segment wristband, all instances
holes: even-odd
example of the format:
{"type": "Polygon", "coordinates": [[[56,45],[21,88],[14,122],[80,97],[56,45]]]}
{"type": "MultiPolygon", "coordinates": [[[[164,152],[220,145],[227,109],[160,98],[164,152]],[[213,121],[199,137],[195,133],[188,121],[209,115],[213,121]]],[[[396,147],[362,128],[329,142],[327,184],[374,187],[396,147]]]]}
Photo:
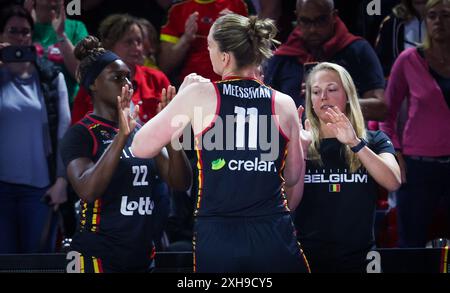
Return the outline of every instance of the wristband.
{"type": "Polygon", "coordinates": [[[359,152],[361,149],[367,145],[367,143],[364,139],[360,138],[360,143],[359,143],[355,146],[354,147],[350,147],[351,151],[353,151],[355,153],[359,152]]]}

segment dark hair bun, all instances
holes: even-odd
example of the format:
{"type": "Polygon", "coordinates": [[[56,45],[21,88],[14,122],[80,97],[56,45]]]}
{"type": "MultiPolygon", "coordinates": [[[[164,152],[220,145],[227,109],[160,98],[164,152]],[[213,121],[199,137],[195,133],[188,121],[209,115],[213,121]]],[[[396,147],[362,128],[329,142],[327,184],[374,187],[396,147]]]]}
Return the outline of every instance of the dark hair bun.
{"type": "Polygon", "coordinates": [[[74,50],[74,54],[77,59],[81,61],[82,60],[88,56],[91,55],[95,54],[97,52],[105,51],[104,47],[103,49],[100,40],[94,36],[89,35],[79,42],[76,46],[74,50]]]}

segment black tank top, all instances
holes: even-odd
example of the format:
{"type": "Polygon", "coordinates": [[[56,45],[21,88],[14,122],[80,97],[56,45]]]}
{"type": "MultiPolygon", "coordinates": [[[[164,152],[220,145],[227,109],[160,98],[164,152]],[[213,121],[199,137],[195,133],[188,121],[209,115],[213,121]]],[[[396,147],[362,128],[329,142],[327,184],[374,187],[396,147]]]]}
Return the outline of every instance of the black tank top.
{"type": "MultiPolygon", "coordinates": [[[[130,151],[131,142],[137,130],[136,128],[130,136],[122,153],[119,163],[107,188],[101,197],[92,203],[81,201],[81,206],[79,230],[72,245],[73,249],[87,255],[96,256],[113,267],[122,269],[139,270],[148,267],[154,254],[153,237],[154,226],[153,219],[155,210],[158,204],[158,199],[155,199],[152,190],[155,184],[156,172],[156,167],[153,159],[142,159],[134,157],[130,151]]],[[[92,161],[96,163],[110,144],[119,130],[111,123],[93,115],[88,115],[77,124],[84,126],[88,131],[94,142],[92,153],[92,161]]]]}
{"type": "Polygon", "coordinates": [[[236,78],[213,83],[217,93],[218,105],[216,111],[217,117],[209,127],[195,137],[199,173],[198,178],[199,189],[195,215],[201,217],[213,216],[230,217],[243,217],[262,216],[288,212],[286,197],[283,188],[284,181],[282,175],[286,154],[287,139],[278,126],[277,120],[273,117],[274,97],[275,91],[256,80],[236,78]]]}

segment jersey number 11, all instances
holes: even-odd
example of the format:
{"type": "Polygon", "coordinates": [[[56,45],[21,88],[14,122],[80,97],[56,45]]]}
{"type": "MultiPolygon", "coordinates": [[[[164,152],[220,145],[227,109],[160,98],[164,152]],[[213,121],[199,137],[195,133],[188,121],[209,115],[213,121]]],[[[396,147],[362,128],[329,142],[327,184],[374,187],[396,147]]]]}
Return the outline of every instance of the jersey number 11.
{"type": "Polygon", "coordinates": [[[236,148],[245,148],[245,131],[246,115],[248,115],[248,125],[249,123],[248,132],[249,132],[248,137],[248,149],[257,149],[258,121],[258,109],[254,107],[250,108],[246,108],[235,106],[234,111],[236,115],[236,148]]]}

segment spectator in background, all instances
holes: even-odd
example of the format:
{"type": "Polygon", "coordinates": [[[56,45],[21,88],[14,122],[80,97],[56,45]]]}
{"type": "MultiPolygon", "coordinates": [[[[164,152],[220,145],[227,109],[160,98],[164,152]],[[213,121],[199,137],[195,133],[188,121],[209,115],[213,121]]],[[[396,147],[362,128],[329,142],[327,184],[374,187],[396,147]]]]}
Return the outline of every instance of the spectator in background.
{"type": "Polygon", "coordinates": [[[426,0],[402,0],[401,3],[394,7],[392,13],[384,19],[380,27],[377,39],[375,45],[376,52],[381,62],[385,76],[389,77],[392,66],[395,60],[404,49],[415,47],[422,43],[426,35],[426,31],[425,24],[423,20],[423,16],[426,0]]]}
{"type": "MultiPolygon", "coordinates": [[[[424,247],[426,243],[430,225],[434,211],[440,204],[441,199],[444,203],[450,227],[450,110],[450,0],[429,0],[426,5],[424,15],[426,30],[425,43],[417,48],[409,48],[402,52],[393,65],[386,93],[389,113],[385,123],[380,123],[380,128],[392,138],[402,172],[402,185],[397,194],[399,241],[400,247],[424,247]],[[405,98],[407,102],[407,119],[404,127],[400,134],[396,126],[400,107],[405,98]]],[[[449,230],[441,232],[449,239],[449,230]]]]}
{"type": "MultiPolygon", "coordinates": [[[[409,48],[413,48],[421,44],[425,38],[426,34],[425,22],[423,16],[426,0],[403,0],[393,8],[391,14],[386,17],[380,25],[374,47],[383,68],[384,75],[387,81],[390,75],[393,64],[403,50],[409,48]]],[[[408,115],[407,110],[407,100],[405,99],[399,109],[397,120],[397,133],[401,133],[408,115]]],[[[388,214],[396,213],[395,204],[396,192],[389,193],[389,198],[388,202],[390,206],[388,214]]],[[[379,129],[379,122],[369,121],[369,127],[373,129],[379,129]]],[[[389,238],[397,240],[396,233],[389,238]]]]}
{"type": "Polygon", "coordinates": [[[70,107],[72,105],[79,87],[75,79],[75,73],[78,63],[73,53],[75,45],[88,34],[85,26],[82,22],[70,19],[66,19],[66,14],[63,0],[27,0],[25,5],[31,9],[35,16],[35,28],[33,36],[33,41],[40,44],[43,48],[43,53],[46,58],[54,63],[61,68],[65,78],[68,90],[70,107]]]}
{"type": "Polygon", "coordinates": [[[290,33],[294,27],[293,23],[295,20],[295,10],[296,0],[253,0],[252,3],[256,10],[258,17],[264,18],[268,18],[273,19],[276,23],[278,29],[278,33],[276,39],[281,42],[285,42],[290,33]]]}
{"type": "MultiPolygon", "coordinates": [[[[56,240],[56,223],[47,221],[50,209],[55,209],[67,199],[65,173],[59,154],[59,141],[67,130],[70,122],[70,113],[66,85],[62,73],[49,61],[43,58],[38,58],[35,64],[31,62],[5,63],[0,60],[0,232],[0,253],[23,253],[54,252],[56,240]],[[54,207],[49,207],[47,202],[54,207]]],[[[32,46],[33,22],[31,15],[22,6],[9,6],[0,11],[0,49],[11,45],[20,46],[32,46]]]]}
{"type": "Polygon", "coordinates": [[[378,33],[381,22],[392,12],[393,7],[397,5],[402,0],[383,0],[379,1],[367,0],[335,0],[336,7],[340,12],[340,16],[351,32],[357,35],[362,36],[372,45],[374,44],[378,33]],[[353,7],[357,10],[352,9],[353,7]]]}
{"type": "MultiPolygon", "coordinates": [[[[140,104],[139,120],[144,123],[153,117],[156,113],[157,107],[160,100],[162,89],[168,87],[170,83],[164,73],[158,70],[149,68],[141,65],[144,54],[144,46],[143,42],[144,38],[141,22],[136,18],[127,14],[116,14],[108,17],[100,23],[99,32],[100,38],[104,47],[118,55],[127,65],[131,71],[131,78],[134,90],[132,99],[132,103],[136,105],[140,104]]],[[[92,103],[89,91],[82,87],[75,100],[72,113],[72,123],[76,123],[88,112],[92,110],[92,103]]]]}
{"type": "Polygon", "coordinates": [[[248,15],[246,4],[241,0],[187,0],[172,6],[169,11],[167,23],[160,30],[161,50],[159,57],[159,66],[169,77],[174,84],[181,84],[185,76],[194,72],[206,78],[213,80],[219,80],[220,76],[216,75],[213,70],[209,58],[206,39],[210,28],[215,20],[220,16],[229,13],[234,13],[246,16],[248,15]]]}
{"type": "Polygon", "coordinates": [[[159,52],[159,37],[158,33],[155,28],[151,23],[151,22],[144,18],[140,18],[139,21],[140,22],[143,35],[143,61],[142,65],[151,68],[160,70],[158,69],[156,57],[159,52]]]}
{"type": "MultiPolygon", "coordinates": [[[[306,83],[306,114],[305,129],[300,136],[305,153],[306,163],[303,198],[301,190],[292,189],[288,192],[295,195],[287,198],[300,198],[301,202],[295,213],[295,222],[298,233],[298,238],[310,262],[312,272],[353,272],[362,273],[366,271],[367,253],[374,248],[374,221],[377,193],[377,184],[391,191],[396,190],[400,185],[400,171],[394,155],[395,151],[388,137],[381,131],[366,131],[363,117],[358,100],[357,91],[350,75],[342,66],[330,63],[320,63],[311,72],[306,83]]],[[[290,202],[294,208],[297,203],[290,202]]]]}
{"type": "Polygon", "coordinates": [[[280,47],[269,61],[265,74],[266,83],[281,91],[286,93],[293,97],[297,105],[304,105],[304,98],[301,92],[302,84],[305,80],[304,69],[304,64],[310,62],[330,61],[341,65],[348,70],[354,80],[360,99],[361,108],[366,119],[377,120],[384,120],[386,113],[386,106],[384,100],[384,79],[382,69],[376,54],[368,42],[349,33],[345,25],[338,16],[332,0],[297,0],[297,15],[298,25],[291,34],[287,42],[280,47]]]}
{"type": "Polygon", "coordinates": [[[81,15],[75,15],[73,18],[81,21],[86,24],[89,32],[96,33],[101,21],[111,15],[116,14],[126,13],[140,18],[144,18],[150,21],[159,33],[160,27],[166,22],[167,16],[167,12],[169,8],[175,0],[148,0],[144,1],[140,0],[128,0],[125,2],[121,1],[101,0],[81,0],[81,15]]]}

